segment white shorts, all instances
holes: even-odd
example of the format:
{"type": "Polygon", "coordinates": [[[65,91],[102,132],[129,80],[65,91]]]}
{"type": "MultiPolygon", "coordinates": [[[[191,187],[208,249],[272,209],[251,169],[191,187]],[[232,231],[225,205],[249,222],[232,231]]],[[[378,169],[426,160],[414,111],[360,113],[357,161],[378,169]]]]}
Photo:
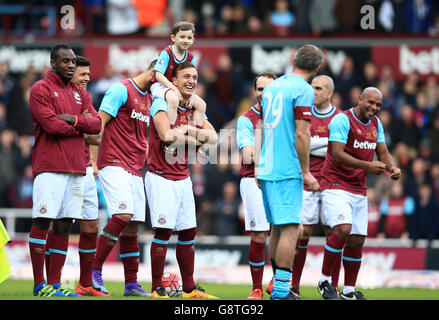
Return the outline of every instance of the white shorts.
{"type": "Polygon", "coordinates": [[[151,91],[151,95],[152,95],[154,99],[159,98],[165,99],[165,95],[167,91],[171,90],[170,88],[166,87],[160,82],[156,82],[154,83],[153,83],[150,89],[151,91]]]}
{"type": "Polygon", "coordinates": [[[33,189],[33,199],[32,218],[40,218],[59,219],[63,218],[82,219],[82,212],[84,189],[84,176],[80,174],[61,173],[53,172],[44,172],[37,175],[34,180],[33,189]]]}
{"type": "Polygon", "coordinates": [[[322,211],[322,191],[309,191],[303,190],[303,202],[301,212],[301,220],[303,225],[314,225],[318,224],[320,218],[323,225],[328,225],[326,218],[322,211]]]}
{"type": "Polygon", "coordinates": [[[145,222],[146,203],[142,177],[133,174],[118,166],[107,166],[101,169],[100,169],[98,174],[107,205],[107,210],[110,215],[119,214],[133,214],[131,221],[141,222],[145,222]]]}
{"type": "Polygon", "coordinates": [[[367,236],[368,216],[368,205],[367,196],[360,195],[337,189],[327,189],[322,192],[322,210],[328,225],[332,228],[337,225],[344,224],[351,224],[352,228],[350,234],[367,236]]]}
{"type": "Polygon", "coordinates": [[[99,209],[98,204],[98,199],[96,183],[93,173],[93,167],[89,165],[86,169],[86,175],[84,178],[84,191],[83,214],[83,220],[98,220],[98,213],[99,209]]]}
{"type": "Polygon", "coordinates": [[[190,177],[182,180],[170,180],[162,177],[152,172],[147,172],[145,179],[145,188],[149,205],[151,218],[151,224],[153,228],[161,228],[172,229],[178,231],[197,227],[196,218],[195,201],[190,177]]]}
{"type": "Polygon", "coordinates": [[[270,231],[270,225],[267,221],[262,197],[262,192],[259,188],[256,183],[255,178],[247,177],[242,177],[240,183],[240,192],[242,200],[244,210],[245,226],[245,231],[270,231]]]}

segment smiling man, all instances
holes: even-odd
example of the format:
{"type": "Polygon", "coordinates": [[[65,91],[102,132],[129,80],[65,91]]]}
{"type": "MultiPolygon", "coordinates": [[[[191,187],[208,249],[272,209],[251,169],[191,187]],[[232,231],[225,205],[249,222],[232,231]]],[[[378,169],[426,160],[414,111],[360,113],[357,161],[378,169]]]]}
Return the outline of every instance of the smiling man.
{"type": "Polygon", "coordinates": [[[393,159],[386,146],[382,124],[377,116],[381,108],[382,94],[377,88],[367,87],[358,98],[358,105],[335,116],[329,124],[329,140],[328,149],[321,173],[322,201],[322,210],[326,220],[333,232],[327,239],[325,247],[321,278],[318,285],[319,292],[324,295],[331,283],[331,274],[335,264],[342,257],[345,274],[344,288],[339,297],[348,300],[363,300],[367,299],[360,292],[355,290],[355,286],[359,270],[361,265],[362,249],[367,233],[368,211],[367,207],[368,203],[366,195],[366,179],[369,172],[380,174],[388,172],[391,179],[396,180],[400,178],[401,170],[393,165],[393,159]],[[373,161],[375,152],[379,160],[373,161]]]}
{"type": "Polygon", "coordinates": [[[173,83],[178,89],[183,99],[180,101],[175,129],[171,127],[167,110],[168,104],[164,99],[158,98],[154,101],[151,107],[150,141],[150,151],[148,157],[148,171],[145,178],[145,188],[150,209],[151,223],[155,233],[151,246],[152,297],[167,297],[162,285],[162,277],[164,269],[168,242],[174,230],[178,232],[178,239],[176,249],[176,254],[183,284],[182,298],[205,298],[212,299],[217,297],[208,294],[200,287],[195,284],[193,275],[194,271],[194,249],[193,245],[197,228],[194,196],[191,179],[189,173],[187,145],[194,147],[206,143],[215,144],[217,140],[217,134],[211,124],[206,119],[202,128],[196,128],[188,125],[193,116],[194,110],[183,107],[195,91],[198,79],[198,74],[193,64],[185,62],[178,65],[175,70],[173,77],[173,83]],[[170,157],[162,148],[163,143],[177,145],[177,153],[176,158],[170,157]]]}
{"type": "Polygon", "coordinates": [[[76,85],[72,80],[76,66],[76,56],[68,45],[58,45],[52,48],[50,59],[52,70],[48,72],[47,76],[33,85],[30,93],[29,104],[33,119],[35,139],[35,143],[32,154],[32,168],[34,176],[33,201],[32,218],[33,222],[29,237],[29,246],[34,278],[34,296],[78,296],[70,291],[61,288],[61,272],[65,262],[67,252],[70,228],[74,219],[81,219],[86,168],[84,134],[98,134],[101,128],[101,119],[96,115],[91,117],[87,111],[92,107],[90,97],[85,89],[76,85]],[[44,279],[44,268],[46,245],[46,241],[51,243],[50,248],[50,258],[47,283],[44,279]],[[53,226],[48,239],[48,231],[52,220],[53,226]]]}

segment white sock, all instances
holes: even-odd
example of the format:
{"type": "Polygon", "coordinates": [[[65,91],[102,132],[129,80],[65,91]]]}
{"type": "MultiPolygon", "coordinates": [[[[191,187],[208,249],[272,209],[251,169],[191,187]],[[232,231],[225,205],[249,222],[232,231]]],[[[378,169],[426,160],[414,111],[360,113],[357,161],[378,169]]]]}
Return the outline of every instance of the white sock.
{"type": "Polygon", "coordinates": [[[355,292],[355,287],[353,286],[344,286],[343,290],[343,294],[348,294],[352,292],[355,292]]]}
{"type": "Polygon", "coordinates": [[[331,276],[327,276],[323,274],[321,274],[321,277],[319,281],[319,284],[323,283],[326,279],[329,283],[330,285],[332,282],[332,278],[331,276]]]}

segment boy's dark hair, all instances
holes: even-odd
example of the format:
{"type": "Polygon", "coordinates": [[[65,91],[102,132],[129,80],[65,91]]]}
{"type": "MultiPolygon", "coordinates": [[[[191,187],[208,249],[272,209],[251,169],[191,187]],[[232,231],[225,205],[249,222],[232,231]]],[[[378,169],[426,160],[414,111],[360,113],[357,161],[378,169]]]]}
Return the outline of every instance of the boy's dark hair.
{"type": "Polygon", "coordinates": [[[86,58],[82,56],[78,55],[76,57],[76,66],[79,67],[87,67],[91,66],[91,62],[86,58]]]}
{"type": "Polygon", "coordinates": [[[179,21],[174,24],[172,28],[171,35],[175,35],[174,36],[180,31],[188,31],[188,30],[192,31],[194,36],[195,36],[195,26],[193,23],[185,21],[179,21]]]}
{"type": "Polygon", "coordinates": [[[178,71],[188,68],[195,68],[195,66],[190,62],[182,62],[184,63],[177,64],[176,68],[175,68],[173,73],[173,77],[177,77],[176,76],[178,72],[178,71]]]}
{"type": "Polygon", "coordinates": [[[64,44],[57,44],[59,45],[55,45],[51,50],[50,55],[50,59],[53,60],[57,60],[57,59],[59,56],[59,51],[62,50],[71,50],[71,49],[68,45],[64,44]]]}
{"type": "Polygon", "coordinates": [[[257,80],[261,77],[265,77],[270,78],[274,80],[278,78],[274,72],[267,71],[259,74],[254,78],[253,83],[254,88],[256,89],[256,84],[257,80]]]}

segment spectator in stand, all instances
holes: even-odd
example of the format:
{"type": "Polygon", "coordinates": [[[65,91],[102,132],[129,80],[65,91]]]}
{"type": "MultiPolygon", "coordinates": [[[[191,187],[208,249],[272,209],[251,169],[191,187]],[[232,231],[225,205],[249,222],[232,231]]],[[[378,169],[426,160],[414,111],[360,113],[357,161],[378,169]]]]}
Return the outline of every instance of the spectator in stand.
{"type": "Polygon", "coordinates": [[[431,144],[431,151],[433,155],[436,159],[439,159],[439,112],[436,112],[433,117],[431,121],[431,126],[428,131],[426,136],[429,140],[431,144]]]}
{"type": "Polygon", "coordinates": [[[239,3],[236,3],[232,8],[232,14],[231,29],[231,33],[238,34],[243,34],[247,33],[248,29],[247,28],[247,12],[246,8],[243,4],[239,3]]]}
{"type": "Polygon", "coordinates": [[[400,116],[395,119],[394,124],[392,130],[392,142],[395,145],[401,142],[406,143],[407,147],[416,150],[419,144],[420,138],[420,133],[419,129],[414,121],[414,111],[412,105],[404,104],[400,110],[400,116]]]}
{"type": "Polygon", "coordinates": [[[434,163],[436,164],[433,164],[430,170],[432,182],[433,192],[433,196],[437,201],[439,198],[439,163],[434,163]]]}
{"type": "Polygon", "coordinates": [[[29,107],[29,95],[33,82],[31,76],[24,75],[20,77],[19,84],[11,93],[10,98],[10,102],[8,108],[8,122],[11,128],[19,134],[33,135],[33,129],[32,116],[29,107]]]}
{"type": "Polygon", "coordinates": [[[430,183],[430,178],[428,172],[429,169],[424,159],[420,158],[415,158],[411,164],[411,170],[410,172],[404,181],[404,194],[405,194],[414,198],[416,197],[420,187],[423,184],[430,183]]]}
{"type": "MultiPolygon", "coordinates": [[[[320,2],[316,0],[311,1],[307,0],[289,0],[292,5],[292,10],[296,18],[295,32],[300,33],[307,33],[311,32],[311,24],[310,19],[311,21],[310,13],[311,7],[315,2],[320,2]]],[[[332,2],[330,1],[325,1],[321,4],[325,7],[326,2],[332,2]]]]}
{"type": "Polygon", "coordinates": [[[393,181],[391,185],[389,197],[384,199],[381,201],[380,210],[381,215],[379,232],[380,231],[379,237],[384,238],[401,238],[401,240],[408,239],[411,222],[411,218],[414,211],[415,204],[413,198],[405,195],[403,185],[401,181],[393,181]]]}
{"type": "Polygon", "coordinates": [[[161,24],[165,20],[165,16],[167,8],[167,0],[158,0],[150,1],[136,0],[132,1],[133,6],[137,9],[138,15],[138,22],[141,29],[141,32],[145,34],[148,28],[156,26],[161,24]]]}
{"type": "Polygon", "coordinates": [[[434,10],[432,2],[429,0],[406,0],[405,3],[405,7],[404,18],[406,30],[410,33],[417,34],[426,33],[433,24],[434,20],[433,14],[434,10]]]}
{"type": "MultiPolygon", "coordinates": [[[[397,101],[397,106],[401,107],[402,105],[407,104],[413,107],[416,103],[417,83],[416,77],[414,75],[411,77],[407,77],[405,81],[403,82],[402,87],[400,91],[397,95],[398,96],[397,101]]],[[[401,111],[399,107],[396,111],[396,115],[400,115],[401,111]]]]}
{"type": "Polygon", "coordinates": [[[214,218],[213,231],[214,235],[222,236],[237,235],[242,234],[243,228],[240,222],[239,213],[240,200],[237,197],[237,186],[236,182],[232,181],[227,181],[222,188],[222,195],[213,205],[210,215],[214,218]]]}
{"type": "Polygon", "coordinates": [[[386,144],[389,150],[391,150],[392,144],[391,133],[392,115],[390,111],[384,109],[384,110],[381,111],[379,115],[379,120],[380,118],[383,127],[385,138],[386,144]]]}
{"type": "Polygon", "coordinates": [[[405,28],[404,23],[404,10],[405,0],[384,0],[378,12],[378,20],[380,24],[384,29],[385,31],[399,33],[404,32],[405,28]]]}
{"type": "Polygon", "coordinates": [[[378,87],[379,78],[378,77],[377,71],[377,67],[375,63],[371,61],[369,61],[364,64],[363,69],[363,73],[360,81],[359,82],[360,87],[364,88],[369,87],[378,87]]]}
{"type": "Polygon", "coordinates": [[[359,24],[361,19],[360,13],[360,9],[362,5],[362,0],[337,0],[334,10],[334,14],[338,22],[339,30],[341,32],[353,32],[358,31],[359,24]]]}
{"type": "MultiPolygon", "coordinates": [[[[17,208],[32,208],[33,201],[32,200],[33,186],[33,182],[32,165],[29,161],[24,168],[22,175],[21,173],[15,183],[11,186],[9,194],[9,201],[12,207],[17,208]]],[[[29,229],[22,229],[26,231],[29,229]]],[[[30,228],[31,224],[28,225],[30,228]]]]}
{"type": "Polygon", "coordinates": [[[118,35],[127,34],[131,34],[137,32],[139,28],[139,25],[137,9],[133,5],[133,1],[129,0],[107,0],[106,8],[107,20],[107,30],[109,34],[118,35]]]}
{"type": "Polygon", "coordinates": [[[0,131],[3,130],[8,127],[7,113],[7,109],[6,105],[2,102],[0,100],[0,131]]]}
{"type": "Polygon", "coordinates": [[[395,98],[391,91],[389,84],[386,82],[380,81],[378,87],[381,91],[383,95],[383,99],[381,111],[388,111],[391,115],[395,115],[396,103],[395,98]]]}
{"type": "Polygon", "coordinates": [[[294,13],[290,10],[288,1],[284,0],[275,0],[274,5],[274,9],[271,13],[269,18],[269,22],[272,30],[275,34],[283,36],[290,34],[295,26],[296,20],[294,13]]]}
{"type": "Polygon", "coordinates": [[[358,74],[355,68],[354,61],[351,56],[346,56],[340,74],[334,77],[335,87],[342,97],[343,104],[343,108],[347,108],[351,107],[350,102],[349,93],[352,87],[354,87],[357,83],[358,74]]]}
{"type": "Polygon", "coordinates": [[[396,83],[394,79],[394,75],[392,66],[388,64],[384,64],[381,68],[379,78],[380,83],[385,83],[389,87],[390,93],[393,97],[395,95],[396,91],[396,83]]]}
{"type": "Polygon", "coordinates": [[[431,75],[426,78],[426,79],[421,89],[421,92],[426,95],[427,100],[427,104],[431,106],[433,110],[437,109],[437,108],[439,104],[439,88],[435,75],[431,75]]]}
{"type": "Polygon", "coordinates": [[[107,63],[105,67],[104,76],[95,82],[91,89],[91,94],[93,98],[93,105],[96,106],[100,105],[105,93],[110,87],[111,85],[124,79],[123,76],[118,73],[110,63],[107,63]]]}
{"type": "Polygon", "coordinates": [[[265,26],[265,25],[261,19],[257,16],[253,14],[250,14],[247,20],[247,30],[249,34],[263,34],[267,33],[267,29],[265,26]]]}
{"type": "Polygon", "coordinates": [[[415,241],[419,239],[427,239],[429,243],[436,238],[437,238],[439,230],[439,210],[438,203],[434,196],[431,184],[427,183],[422,183],[419,187],[418,193],[415,199],[415,209],[413,217],[411,232],[411,238],[415,241]]]}
{"type": "Polygon", "coordinates": [[[215,89],[217,100],[222,111],[225,115],[227,121],[229,121],[235,117],[237,103],[241,98],[245,81],[239,71],[235,70],[231,57],[226,53],[220,55],[217,62],[216,77],[215,89]]]}
{"type": "Polygon", "coordinates": [[[0,193],[0,207],[9,207],[8,199],[10,187],[14,184],[17,179],[18,174],[17,161],[19,156],[19,152],[14,142],[16,134],[14,131],[8,128],[0,132],[0,193]]]}
{"type": "Polygon", "coordinates": [[[233,12],[231,5],[225,4],[220,10],[220,12],[219,17],[215,26],[215,31],[217,35],[226,35],[230,33],[231,32],[231,28],[233,12]]]}
{"type": "Polygon", "coordinates": [[[11,75],[10,76],[8,63],[4,61],[0,61],[0,102],[2,102],[6,104],[8,104],[10,95],[12,91],[15,86],[15,80],[11,75]]]}
{"type": "Polygon", "coordinates": [[[326,34],[334,31],[337,27],[337,21],[334,15],[334,9],[336,4],[336,0],[313,0],[310,7],[309,12],[312,34],[317,35],[326,34]]]}
{"type": "Polygon", "coordinates": [[[427,96],[422,92],[420,91],[416,94],[415,117],[415,122],[420,130],[420,132],[421,136],[425,136],[428,130],[429,124],[430,126],[430,121],[432,110],[432,106],[428,104],[427,96]]]}

